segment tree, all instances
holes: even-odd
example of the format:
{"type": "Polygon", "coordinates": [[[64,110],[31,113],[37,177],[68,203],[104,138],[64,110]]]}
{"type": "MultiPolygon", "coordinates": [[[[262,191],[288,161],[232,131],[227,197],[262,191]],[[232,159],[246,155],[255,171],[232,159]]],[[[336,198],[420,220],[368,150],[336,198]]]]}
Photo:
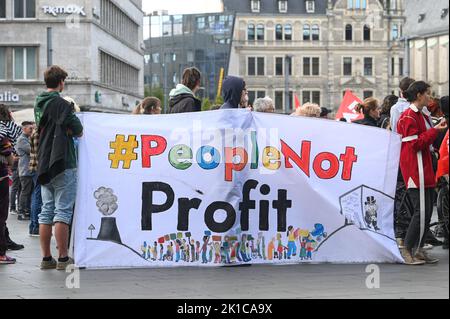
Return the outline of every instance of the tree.
{"type": "Polygon", "coordinates": [[[224,100],[222,96],[218,96],[215,101],[215,105],[222,105],[224,104],[224,100]]]}
{"type": "Polygon", "coordinates": [[[144,92],[145,97],[151,97],[149,96],[157,97],[161,102],[163,106],[164,104],[164,94],[163,89],[159,87],[151,88],[150,86],[146,86],[145,89],[145,94],[144,92]]]}
{"type": "Polygon", "coordinates": [[[209,99],[210,98],[204,98],[202,101],[202,111],[209,111],[211,108],[211,103],[209,99]]]}

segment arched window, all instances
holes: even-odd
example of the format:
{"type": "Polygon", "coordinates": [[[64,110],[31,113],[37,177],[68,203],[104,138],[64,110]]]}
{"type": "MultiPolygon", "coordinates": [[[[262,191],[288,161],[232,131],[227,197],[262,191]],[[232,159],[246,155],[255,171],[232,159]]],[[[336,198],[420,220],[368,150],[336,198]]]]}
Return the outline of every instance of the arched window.
{"type": "Polygon", "coordinates": [[[353,25],[347,24],[345,28],[345,40],[348,41],[352,41],[353,37],[353,31],[352,26],[353,25]]]}
{"type": "Polygon", "coordinates": [[[264,26],[265,25],[259,24],[257,26],[257,40],[260,41],[264,41],[264,26]]]}
{"type": "Polygon", "coordinates": [[[320,30],[318,25],[313,25],[312,28],[312,40],[317,41],[320,39],[320,30]]]}
{"type": "Polygon", "coordinates": [[[361,9],[361,0],[356,0],[355,9],[361,9]]]}
{"type": "Polygon", "coordinates": [[[292,40],[292,25],[288,24],[286,25],[285,26],[285,40],[290,41],[292,40]]]}
{"type": "Polygon", "coordinates": [[[310,26],[309,24],[305,24],[303,27],[303,40],[310,40],[311,38],[311,31],[310,26]]]}
{"type": "Polygon", "coordinates": [[[399,38],[399,29],[397,24],[394,24],[392,28],[391,39],[391,40],[395,40],[399,38]]]}
{"type": "Polygon", "coordinates": [[[370,41],[371,39],[371,31],[369,26],[365,25],[364,27],[363,34],[364,41],[370,41]]]}
{"type": "Polygon", "coordinates": [[[254,41],[255,39],[255,25],[253,24],[249,24],[248,27],[247,32],[248,36],[247,37],[248,41],[254,41]]]}
{"type": "Polygon", "coordinates": [[[276,40],[281,41],[279,40],[283,40],[283,28],[281,24],[277,24],[275,29],[276,31],[275,30],[276,36],[276,40]]]}

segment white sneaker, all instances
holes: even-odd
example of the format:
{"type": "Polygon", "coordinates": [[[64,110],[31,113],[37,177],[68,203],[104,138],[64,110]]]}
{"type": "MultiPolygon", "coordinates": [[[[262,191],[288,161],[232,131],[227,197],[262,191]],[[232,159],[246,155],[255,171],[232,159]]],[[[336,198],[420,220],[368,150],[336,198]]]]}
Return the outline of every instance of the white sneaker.
{"type": "Polygon", "coordinates": [[[435,247],[434,246],[429,244],[425,244],[423,248],[421,249],[426,250],[431,250],[435,247]]]}

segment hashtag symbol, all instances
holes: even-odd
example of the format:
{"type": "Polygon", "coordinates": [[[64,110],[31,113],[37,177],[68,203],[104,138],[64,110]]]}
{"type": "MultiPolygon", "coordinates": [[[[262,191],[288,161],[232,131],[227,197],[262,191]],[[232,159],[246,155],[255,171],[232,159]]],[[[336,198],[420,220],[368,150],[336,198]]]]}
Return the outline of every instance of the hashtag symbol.
{"type": "Polygon", "coordinates": [[[110,143],[110,147],[113,151],[113,153],[109,153],[108,158],[111,162],[111,168],[118,169],[121,161],[123,163],[122,168],[125,169],[130,169],[132,161],[137,160],[137,154],[134,150],[138,147],[138,143],[136,140],[136,136],[132,135],[128,136],[128,138],[126,141],[124,135],[117,135],[115,141],[110,143]]]}

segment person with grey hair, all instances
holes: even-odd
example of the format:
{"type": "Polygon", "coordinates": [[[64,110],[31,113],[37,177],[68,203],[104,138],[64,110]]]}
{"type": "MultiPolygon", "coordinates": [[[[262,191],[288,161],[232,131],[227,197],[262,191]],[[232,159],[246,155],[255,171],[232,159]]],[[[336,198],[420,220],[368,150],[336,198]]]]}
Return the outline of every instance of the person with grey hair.
{"type": "Polygon", "coordinates": [[[254,105],[254,110],[257,112],[274,113],[275,111],[274,103],[272,99],[268,97],[263,97],[265,98],[259,98],[255,100],[254,105]]]}

